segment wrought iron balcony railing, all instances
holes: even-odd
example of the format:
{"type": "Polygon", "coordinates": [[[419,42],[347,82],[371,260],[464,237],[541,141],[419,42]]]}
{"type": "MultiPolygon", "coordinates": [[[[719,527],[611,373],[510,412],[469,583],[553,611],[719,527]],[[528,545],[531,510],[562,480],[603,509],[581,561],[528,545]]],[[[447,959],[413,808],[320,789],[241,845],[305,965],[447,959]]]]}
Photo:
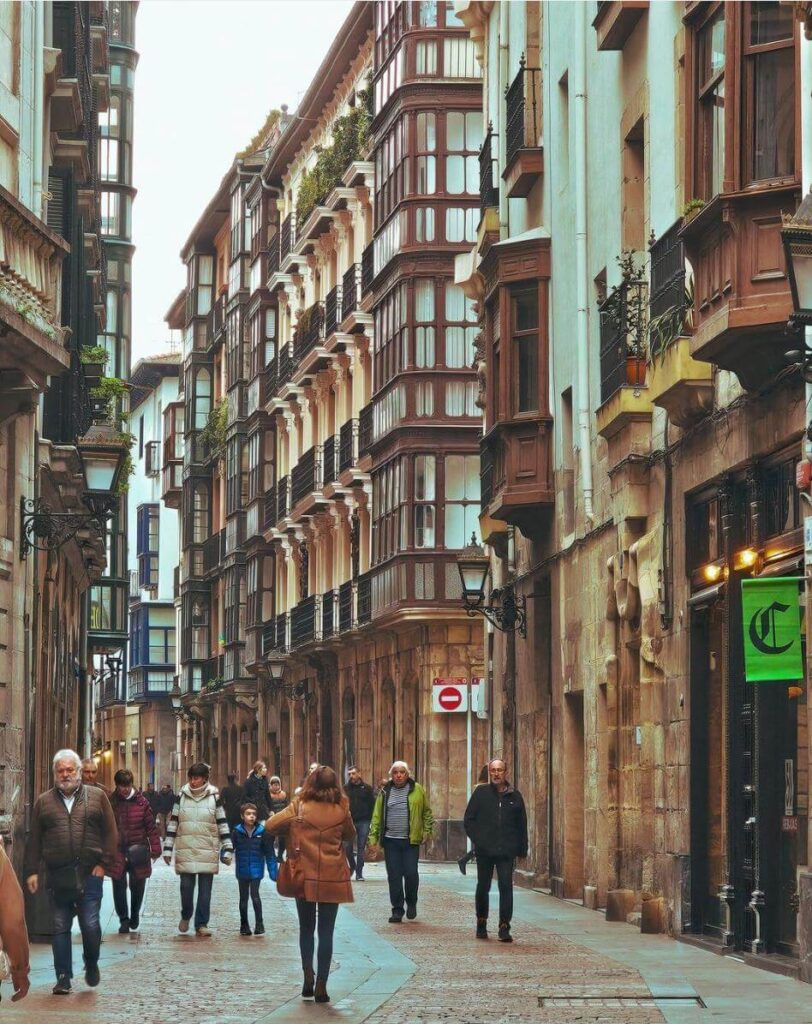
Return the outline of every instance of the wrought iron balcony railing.
{"type": "Polygon", "coordinates": [[[361,296],[361,264],[353,263],[344,274],[342,279],[341,322],[345,320],[360,306],[361,296]]]}
{"type": "Polygon", "coordinates": [[[294,349],[295,357],[299,360],[324,340],[325,318],[325,307],[323,303],[317,301],[303,313],[294,338],[294,349]]]}
{"type": "Polygon", "coordinates": [[[322,487],[321,472],[321,446],[316,445],[310,448],[298,461],[291,474],[291,504],[293,508],[309,494],[320,491],[322,487]]]}
{"type": "Polygon", "coordinates": [[[340,429],[339,464],[339,472],[343,473],[356,465],[359,457],[359,420],[351,419],[342,425],[340,429]]]}
{"type": "Polygon", "coordinates": [[[339,456],[339,435],[333,435],[325,441],[322,447],[322,481],[325,486],[336,481],[338,476],[339,456]]]}
{"type": "Polygon", "coordinates": [[[268,245],[267,273],[269,278],[279,271],[281,259],[280,256],[280,235],[276,233],[270,237],[268,245]]]}
{"type": "Polygon", "coordinates": [[[615,288],[599,307],[600,325],[600,348],[601,404],[609,400],[620,388],[627,384],[642,385],[645,379],[645,362],[647,350],[647,322],[648,284],[643,278],[625,281],[615,288]]]}
{"type": "Polygon", "coordinates": [[[280,231],[280,257],[282,261],[289,255],[295,242],[295,223],[293,213],[290,213],[282,223],[280,231]]]}
{"type": "Polygon", "coordinates": [[[540,102],[540,68],[527,68],[524,54],[521,55],[519,71],[511,84],[506,89],[506,160],[509,165],[521,148],[539,146],[541,109],[540,102]]]}
{"type": "Polygon", "coordinates": [[[361,276],[362,288],[362,295],[368,295],[372,290],[372,283],[374,279],[374,254],[373,243],[371,243],[363,250],[362,257],[362,272],[361,276]]]}
{"type": "Polygon", "coordinates": [[[488,130],[479,153],[480,189],[480,205],[483,212],[486,208],[499,206],[499,188],[494,183],[498,178],[498,137],[489,123],[488,130]]]}
{"type": "Polygon", "coordinates": [[[317,600],[316,595],[312,595],[300,602],[291,610],[291,646],[295,648],[314,641],[316,637],[316,622],[317,600]]]}
{"type": "Polygon", "coordinates": [[[353,621],[354,587],[352,581],[346,581],[339,586],[338,591],[339,619],[339,632],[345,632],[353,628],[353,621]]]}
{"type": "Polygon", "coordinates": [[[371,402],[360,411],[359,426],[359,458],[370,452],[373,440],[374,421],[373,416],[373,404],[371,402]]]}

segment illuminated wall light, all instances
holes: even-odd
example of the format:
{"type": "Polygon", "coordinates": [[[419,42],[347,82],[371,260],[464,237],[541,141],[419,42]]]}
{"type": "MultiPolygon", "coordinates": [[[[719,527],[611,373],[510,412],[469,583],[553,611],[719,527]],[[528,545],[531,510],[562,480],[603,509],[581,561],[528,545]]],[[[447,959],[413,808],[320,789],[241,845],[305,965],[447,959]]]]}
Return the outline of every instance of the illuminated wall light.
{"type": "Polygon", "coordinates": [[[710,583],[714,583],[718,581],[722,574],[722,567],[716,564],[711,563],[704,566],[702,570],[702,573],[705,580],[710,583]]]}
{"type": "Polygon", "coordinates": [[[788,698],[791,699],[797,699],[802,696],[804,691],[802,686],[797,685],[790,685],[787,690],[788,698]]]}
{"type": "Polygon", "coordinates": [[[750,569],[754,567],[758,559],[758,552],[751,548],[746,548],[736,553],[734,557],[734,567],[738,570],[750,569]]]}

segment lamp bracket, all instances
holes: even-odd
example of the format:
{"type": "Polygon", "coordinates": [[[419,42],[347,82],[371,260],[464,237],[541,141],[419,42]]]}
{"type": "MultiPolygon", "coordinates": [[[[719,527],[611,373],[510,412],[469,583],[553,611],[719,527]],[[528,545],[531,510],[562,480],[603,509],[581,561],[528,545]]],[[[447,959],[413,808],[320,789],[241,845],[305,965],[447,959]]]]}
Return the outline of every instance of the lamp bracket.
{"type": "Polygon", "coordinates": [[[526,597],[522,596],[517,599],[512,585],[509,584],[491,591],[488,604],[484,604],[481,600],[474,603],[465,600],[465,609],[468,616],[473,617],[479,614],[483,615],[493,626],[503,632],[510,633],[517,633],[523,638],[527,637],[526,614],[526,597]]]}
{"type": "Polygon", "coordinates": [[[20,556],[24,559],[30,550],[55,551],[74,538],[81,529],[94,527],[99,530],[112,515],[119,502],[119,496],[111,494],[101,496],[85,492],[82,499],[88,508],[88,512],[55,512],[43,498],[20,498],[20,556]]]}

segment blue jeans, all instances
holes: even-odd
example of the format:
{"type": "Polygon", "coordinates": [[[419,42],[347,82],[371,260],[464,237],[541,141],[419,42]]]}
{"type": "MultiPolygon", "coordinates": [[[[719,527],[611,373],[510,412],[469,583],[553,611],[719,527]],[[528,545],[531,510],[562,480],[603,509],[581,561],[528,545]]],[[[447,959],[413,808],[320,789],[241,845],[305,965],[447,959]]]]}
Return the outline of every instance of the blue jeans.
{"type": "Polygon", "coordinates": [[[205,874],[181,873],[180,878],[181,906],[181,915],[183,919],[190,921],[194,912],[194,925],[196,929],[207,925],[209,921],[213,874],[205,874]],[[197,898],[196,907],[194,897],[196,880],[197,882],[197,898]]]}
{"type": "Polygon", "coordinates": [[[383,842],[391,905],[393,909],[403,915],[404,905],[404,887],[406,906],[417,904],[419,877],[418,870],[419,846],[411,844],[408,839],[383,838],[383,842]]]}
{"type": "Polygon", "coordinates": [[[357,834],[356,839],[345,843],[345,849],[351,873],[355,873],[357,878],[363,876],[364,858],[364,854],[371,823],[368,819],[367,821],[354,822],[357,834]],[[357,843],[357,853],[354,852],[354,843],[357,843]]]}
{"type": "Polygon", "coordinates": [[[53,927],[52,946],[55,972],[58,979],[62,974],[72,978],[72,956],[71,931],[74,915],[78,917],[82,936],[85,968],[92,967],[98,963],[101,940],[100,909],[102,895],[103,879],[90,875],[86,880],[82,896],[76,903],[60,904],[51,899],[52,907],[53,927]]]}

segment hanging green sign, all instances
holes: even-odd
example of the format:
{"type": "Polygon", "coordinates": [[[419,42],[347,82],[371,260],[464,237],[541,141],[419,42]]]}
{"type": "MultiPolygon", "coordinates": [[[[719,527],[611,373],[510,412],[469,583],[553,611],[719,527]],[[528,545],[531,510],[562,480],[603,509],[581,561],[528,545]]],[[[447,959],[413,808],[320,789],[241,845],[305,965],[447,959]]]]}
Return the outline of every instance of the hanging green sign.
{"type": "Polygon", "coordinates": [[[776,578],[748,579],[742,581],[742,601],[745,671],[746,681],[751,682],[795,680],[804,678],[801,641],[798,578],[776,578]]]}

